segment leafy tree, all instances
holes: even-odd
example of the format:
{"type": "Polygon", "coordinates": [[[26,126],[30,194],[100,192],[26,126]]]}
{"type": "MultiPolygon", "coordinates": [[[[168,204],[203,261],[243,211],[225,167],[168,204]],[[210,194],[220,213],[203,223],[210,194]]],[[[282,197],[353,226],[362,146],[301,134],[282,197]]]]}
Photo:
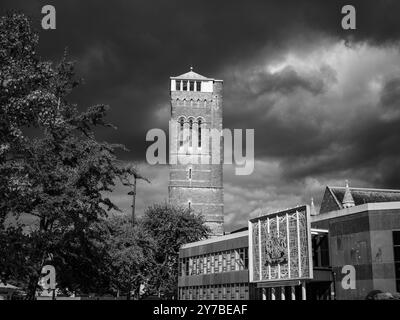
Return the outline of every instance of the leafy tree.
{"type": "Polygon", "coordinates": [[[83,112],[79,112],[76,106],[67,101],[67,95],[80,83],[75,78],[73,65],[65,55],[57,65],[41,60],[37,54],[38,36],[34,31],[28,18],[22,14],[12,13],[0,18],[0,243],[6,243],[0,249],[0,276],[2,280],[22,280],[28,299],[34,299],[41,270],[44,264],[51,260],[58,266],[58,275],[65,274],[61,282],[64,287],[78,288],[83,291],[91,291],[101,270],[95,270],[102,253],[101,234],[95,225],[107,214],[107,210],[118,209],[103,193],[112,190],[115,180],[119,179],[126,185],[130,185],[128,177],[136,172],[133,167],[124,168],[116,160],[115,149],[122,146],[97,141],[93,131],[96,126],[112,126],[105,121],[106,105],[96,105],[83,112]],[[21,225],[9,224],[10,220],[19,222],[23,216],[30,216],[34,221],[29,232],[21,225]]]}
{"type": "Polygon", "coordinates": [[[165,298],[177,298],[178,268],[178,264],[179,248],[184,244],[200,240],[206,238],[210,231],[205,225],[202,217],[186,209],[165,205],[154,205],[146,210],[142,220],[143,228],[148,231],[154,240],[156,245],[156,250],[154,258],[154,268],[151,276],[148,282],[148,288],[149,292],[165,298]]]}
{"type": "Polygon", "coordinates": [[[110,275],[111,289],[115,292],[126,295],[129,300],[132,292],[139,298],[141,285],[145,285],[153,272],[154,264],[155,242],[151,237],[148,231],[143,228],[143,224],[140,221],[133,226],[131,220],[125,217],[114,217],[106,221],[106,225],[108,230],[107,244],[108,252],[108,256],[110,260],[110,275]]]}

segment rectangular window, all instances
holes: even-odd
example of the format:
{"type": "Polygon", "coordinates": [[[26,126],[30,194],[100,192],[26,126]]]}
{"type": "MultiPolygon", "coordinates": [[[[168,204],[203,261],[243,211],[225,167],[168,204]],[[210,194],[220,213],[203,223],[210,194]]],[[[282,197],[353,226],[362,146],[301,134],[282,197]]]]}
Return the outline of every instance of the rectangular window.
{"type": "Polygon", "coordinates": [[[176,91],[180,91],[181,89],[181,81],[180,80],[176,80],[176,91]]]}
{"type": "Polygon", "coordinates": [[[222,254],[223,259],[222,264],[222,272],[226,272],[227,270],[227,265],[226,254],[224,251],[222,254]]]}
{"type": "Polygon", "coordinates": [[[245,248],[244,251],[244,255],[245,259],[244,262],[245,262],[244,264],[245,270],[248,270],[248,248],[245,248]]]}
{"type": "Polygon", "coordinates": [[[397,292],[400,292],[400,231],[393,231],[393,240],[394,254],[395,272],[396,280],[397,292]]]}
{"type": "Polygon", "coordinates": [[[199,81],[197,82],[196,83],[196,91],[200,92],[201,90],[201,82],[199,81]]]}
{"type": "Polygon", "coordinates": [[[238,257],[239,255],[237,262],[237,270],[244,270],[244,248],[242,248],[238,250],[238,257]]]}
{"type": "Polygon", "coordinates": [[[182,90],[185,91],[187,91],[188,87],[187,86],[187,81],[182,81],[183,87],[182,85],[182,90]]]}
{"type": "Polygon", "coordinates": [[[225,300],[226,300],[227,294],[227,289],[226,285],[223,285],[222,288],[222,299],[225,300]]]}
{"type": "Polygon", "coordinates": [[[198,273],[201,274],[203,273],[203,257],[201,256],[200,255],[198,259],[199,261],[199,268],[198,273]]]}
{"type": "Polygon", "coordinates": [[[227,251],[225,256],[226,262],[226,267],[227,265],[226,271],[230,271],[231,269],[231,260],[230,255],[231,257],[231,252],[229,251],[227,251]]]}
{"type": "Polygon", "coordinates": [[[188,276],[189,274],[189,260],[188,258],[184,259],[186,260],[185,263],[185,275],[188,276]]]}
{"type": "Polygon", "coordinates": [[[190,81],[189,83],[190,87],[189,91],[194,91],[194,81],[190,81]]]}

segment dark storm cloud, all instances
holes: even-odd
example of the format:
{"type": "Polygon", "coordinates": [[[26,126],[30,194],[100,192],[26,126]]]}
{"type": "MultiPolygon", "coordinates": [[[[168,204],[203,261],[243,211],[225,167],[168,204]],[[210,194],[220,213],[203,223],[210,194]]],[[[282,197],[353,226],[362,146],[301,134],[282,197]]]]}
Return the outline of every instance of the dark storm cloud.
{"type": "MultiPolygon", "coordinates": [[[[107,103],[113,107],[109,118],[124,132],[105,132],[100,136],[113,140],[122,140],[133,152],[128,156],[140,159],[144,158],[145,134],[149,128],[158,127],[167,128],[165,119],[155,119],[154,114],[163,106],[168,107],[168,78],[172,75],[184,73],[191,64],[201,73],[218,77],[225,66],[249,62],[267,46],[270,57],[278,55],[292,46],[292,42],[301,37],[301,46],[307,47],[312,45],[316,33],[328,37],[345,37],[349,34],[340,28],[341,15],[340,8],[347,2],[341,1],[200,1],[147,1],[51,1],[57,11],[57,31],[41,31],[41,54],[54,59],[61,56],[63,49],[67,46],[72,57],[77,59],[78,72],[86,79],[86,85],[73,96],[80,104],[107,103]]],[[[358,39],[381,43],[398,39],[398,14],[400,6],[398,1],[352,1],[357,9],[357,31],[350,33],[354,42],[358,39]]],[[[294,82],[286,90],[302,85],[311,86],[318,91],[320,83],[303,82],[288,70],[278,78],[271,78],[268,85],[273,89],[284,90],[285,86],[279,82],[294,82]]],[[[41,6],[47,1],[13,1],[5,1],[4,8],[23,8],[39,23],[41,6]]],[[[229,117],[225,123],[230,126],[229,117]]],[[[226,81],[227,92],[230,84],[226,81]]]]}
{"type": "MultiPolygon", "coordinates": [[[[145,136],[148,130],[154,128],[167,129],[169,117],[169,77],[187,72],[191,64],[199,74],[224,80],[224,128],[255,128],[255,153],[257,160],[254,175],[237,178],[229,171],[224,175],[226,212],[228,221],[244,221],[241,215],[267,203],[271,209],[302,203],[328,183],[339,183],[347,177],[361,186],[400,187],[399,129],[400,79],[398,48],[400,36],[400,1],[392,0],[323,1],[319,0],[235,1],[231,0],[193,1],[189,0],[147,1],[92,1],[62,0],[49,1],[2,0],[2,9],[21,9],[32,16],[40,33],[40,52],[44,59],[59,60],[66,46],[72,58],[76,59],[78,73],[86,82],[70,98],[83,108],[93,104],[102,103],[112,106],[108,117],[119,129],[115,131],[100,131],[99,138],[124,144],[132,151],[121,155],[126,160],[144,161],[146,148],[145,136]],[[57,12],[57,28],[54,32],[40,30],[41,7],[45,4],[55,5],[57,12]],[[344,31],[341,27],[341,7],[347,4],[355,5],[357,14],[357,31],[344,31]],[[335,47],[343,38],[348,46],[335,47]],[[333,61],[329,53],[337,49],[333,61]]],[[[166,196],[165,172],[156,172],[151,186],[145,186],[141,208],[157,200],[148,194],[166,196]]],[[[122,205],[129,209],[129,201],[123,191],[118,192],[122,205]]],[[[145,173],[168,168],[145,168],[145,173]]]]}

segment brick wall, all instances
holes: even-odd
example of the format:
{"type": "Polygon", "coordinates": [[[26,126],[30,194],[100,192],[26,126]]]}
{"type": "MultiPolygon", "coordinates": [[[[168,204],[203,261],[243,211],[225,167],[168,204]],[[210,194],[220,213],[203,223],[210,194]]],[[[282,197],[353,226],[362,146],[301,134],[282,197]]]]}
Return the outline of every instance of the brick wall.
{"type": "Polygon", "coordinates": [[[178,161],[170,166],[169,201],[172,204],[188,208],[190,202],[190,207],[196,212],[203,215],[206,223],[211,230],[214,236],[223,235],[223,144],[220,142],[220,161],[216,164],[204,164],[200,163],[200,156],[208,160],[212,156],[211,149],[206,147],[211,145],[211,139],[207,142],[202,142],[201,147],[198,147],[197,120],[201,119],[202,125],[202,129],[218,129],[222,130],[222,82],[214,81],[213,92],[171,91],[171,120],[178,122],[182,116],[185,120],[184,128],[188,131],[189,125],[189,119],[193,119],[193,140],[192,147],[188,148],[181,148],[179,142],[179,137],[172,137],[170,152],[170,159],[185,160],[197,158],[197,162],[189,161],[191,163],[186,164],[182,164],[178,161]],[[193,152],[199,155],[193,156],[193,152]]]}

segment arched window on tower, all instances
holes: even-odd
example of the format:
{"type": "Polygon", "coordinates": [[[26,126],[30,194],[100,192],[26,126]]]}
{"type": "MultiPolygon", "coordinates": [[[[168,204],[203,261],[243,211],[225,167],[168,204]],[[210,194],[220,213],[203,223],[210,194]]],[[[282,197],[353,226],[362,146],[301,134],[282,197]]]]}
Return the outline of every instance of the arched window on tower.
{"type": "Polygon", "coordinates": [[[200,118],[198,121],[198,147],[201,148],[202,130],[202,122],[200,118]]]}
{"type": "Polygon", "coordinates": [[[192,147],[192,142],[193,138],[192,140],[193,128],[193,119],[190,119],[189,122],[189,147],[192,147]]]}
{"type": "Polygon", "coordinates": [[[184,134],[183,136],[184,126],[184,119],[182,116],[179,120],[179,146],[182,147],[183,145],[183,138],[184,134]]]}

